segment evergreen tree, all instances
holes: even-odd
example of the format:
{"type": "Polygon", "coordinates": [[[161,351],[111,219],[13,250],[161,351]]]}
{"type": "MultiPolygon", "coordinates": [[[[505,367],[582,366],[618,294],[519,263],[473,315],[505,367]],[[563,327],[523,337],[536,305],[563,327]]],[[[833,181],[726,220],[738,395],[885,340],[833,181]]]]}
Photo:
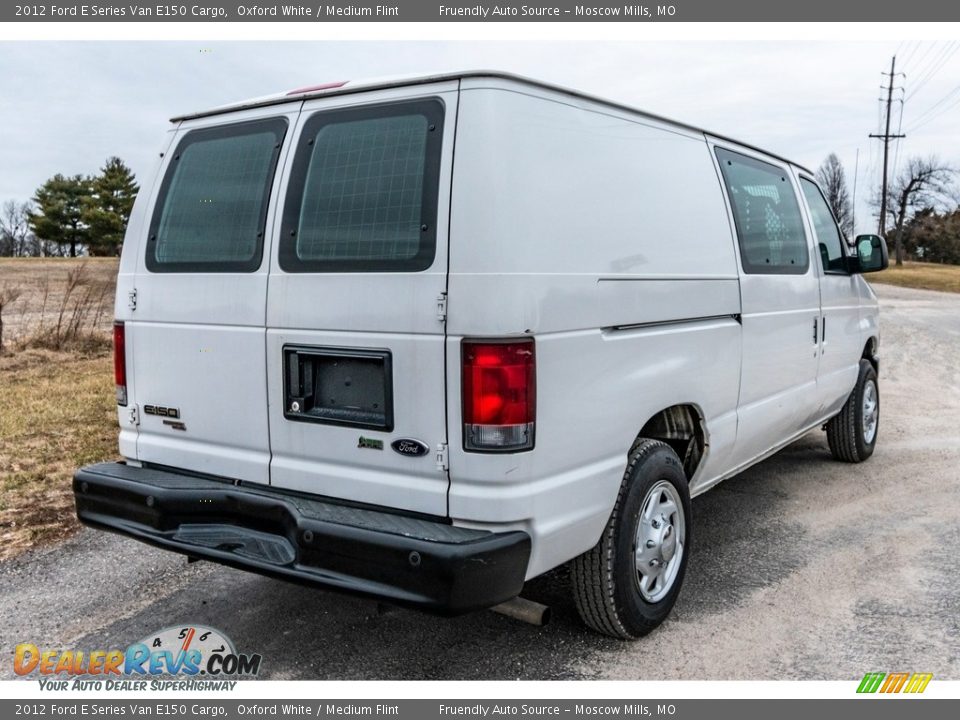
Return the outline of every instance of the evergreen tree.
{"type": "Polygon", "coordinates": [[[89,229],[89,250],[91,255],[114,255],[119,254],[127,224],[139,187],[131,170],[118,157],[111,157],[106,162],[99,175],[91,179],[89,196],[84,201],[82,219],[89,229]]]}
{"type": "Polygon", "coordinates": [[[90,194],[90,180],[80,175],[69,177],[58,174],[44,183],[36,192],[33,199],[36,209],[28,217],[31,228],[39,240],[51,242],[61,245],[69,244],[71,257],[76,257],[78,246],[86,245],[88,241],[88,229],[82,217],[85,198],[90,194]]]}
{"type": "Polygon", "coordinates": [[[960,265],[960,208],[939,215],[933,208],[925,207],[915,213],[911,219],[904,224],[902,237],[905,254],[926,262],[960,265]]]}

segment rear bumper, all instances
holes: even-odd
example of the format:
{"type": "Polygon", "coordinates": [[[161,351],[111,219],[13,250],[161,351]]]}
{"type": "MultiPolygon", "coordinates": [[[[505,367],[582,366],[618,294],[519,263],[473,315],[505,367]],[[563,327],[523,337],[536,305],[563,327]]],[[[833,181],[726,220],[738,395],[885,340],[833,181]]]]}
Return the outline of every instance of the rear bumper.
{"type": "Polygon", "coordinates": [[[156,468],[140,468],[117,463],[105,463],[78,469],[73,484],[78,518],[86,525],[120,533],[169,550],[282,579],[373,598],[441,614],[453,615],[492,606],[516,596],[521,592],[530,552],[530,537],[521,531],[497,533],[457,527],[431,518],[413,517],[371,507],[357,507],[262,486],[243,485],[156,468]]]}

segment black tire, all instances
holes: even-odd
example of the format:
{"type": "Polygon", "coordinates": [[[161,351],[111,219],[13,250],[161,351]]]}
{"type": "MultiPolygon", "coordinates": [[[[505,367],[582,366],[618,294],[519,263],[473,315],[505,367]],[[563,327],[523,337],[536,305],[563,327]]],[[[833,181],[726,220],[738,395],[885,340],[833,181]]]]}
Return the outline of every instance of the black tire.
{"type": "Polygon", "coordinates": [[[680,459],[669,445],[656,440],[640,440],[631,453],[614,509],[599,541],[595,547],[572,561],[571,579],[576,606],[584,622],[596,632],[620,639],[636,639],[649,633],[662,623],[670,612],[680,591],[691,547],[690,499],[687,481],[680,459]],[[674,487],[680,502],[685,537],[676,572],[666,594],[656,602],[649,602],[641,593],[635,554],[641,512],[648,495],[663,480],[674,487]]]}
{"type": "Polygon", "coordinates": [[[826,423],[826,429],[828,444],[834,458],[843,462],[857,463],[866,460],[873,454],[879,432],[879,417],[880,407],[879,388],[875,369],[867,359],[861,359],[857,383],[840,412],[826,423]],[[876,409],[876,425],[869,443],[864,436],[864,396],[872,382],[875,395],[876,409]]]}

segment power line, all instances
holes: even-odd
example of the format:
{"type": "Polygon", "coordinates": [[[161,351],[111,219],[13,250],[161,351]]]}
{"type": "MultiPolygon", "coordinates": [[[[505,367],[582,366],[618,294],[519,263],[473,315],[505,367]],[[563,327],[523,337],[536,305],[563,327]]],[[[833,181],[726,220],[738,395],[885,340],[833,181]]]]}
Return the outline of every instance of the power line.
{"type": "MultiPolygon", "coordinates": [[[[957,95],[960,91],[960,84],[939,98],[916,117],[908,129],[908,133],[928,124],[956,106],[957,95]]],[[[924,83],[930,80],[960,49],[960,42],[955,42],[946,47],[946,54],[942,53],[943,59],[927,75],[924,83]]],[[[908,99],[914,96],[920,88],[916,87],[907,97],[908,99]]]]}
{"type": "Polygon", "coordinates": [[[878,97],[877,107],[876,128],[876,132],[879,133],[883,130],[883,99],[878,97]]]}
{"type": "Polygon", "coordinates": [[[950,44],[946,46],[925,76],[921,80],[918,77],[917,84],[911,92],[905,99],[909,99],[915,96],[939,71],[953,56],[960,48],[960,41],[950,44]]]}
{"type": "Polygon", "coordinates": [[[897,169],[901,146],[901,144],[905,135],[901,134],[902,129],[905,104],[905,102],[900,102],[900,111],[898,121],[897,136],[894,153],[894,158],[892,166],[891,174],[895,179],[897,176],[897,169]]]}
{"type": "MultiPolygon", "coordinates": [[[[918,66],[922,65],[924,60],[929,54],[936,46],[936,43],[934,42],[926,48],[925,52],[921,55],[917,62],[918,66]]],[[[921,74],[922,70],[918,70],[916,74],[921,74]]]]}
{"type": "Polygon", "coordinates": [[[904,61],[903,66],[908,68],[910,61],[916,52],[916,50],[920,48],[921,42],[919,41],[915,41],[913,48],[909,52],[907,56],[904,61]]]}
{"type": "Polygon", "coordinates": [[[960,104],[960,96],[948,105],[922,122],[912,127],[910,131],[914,131],[928,124],[960,104]]]}
{"type": "Polygon", "coordinates": [[[918,123],[939,107],[951,99],[960,92],[960,85],[958,85],[941,98],[941,99],[929,107],[915,118],[912,125],[909,127],[915,128],[918,123]]]}
{"type": "Polygon", "coordinates": [[[935,42],[929,46],[928,51],[921,59],[919,66],[914,75],[918,78],[928,72],[936,63],[943,53],[952,43],[946,41],[942,46],[935,42]],[[929,59],[926,65],[921,61],[929,59]]]}

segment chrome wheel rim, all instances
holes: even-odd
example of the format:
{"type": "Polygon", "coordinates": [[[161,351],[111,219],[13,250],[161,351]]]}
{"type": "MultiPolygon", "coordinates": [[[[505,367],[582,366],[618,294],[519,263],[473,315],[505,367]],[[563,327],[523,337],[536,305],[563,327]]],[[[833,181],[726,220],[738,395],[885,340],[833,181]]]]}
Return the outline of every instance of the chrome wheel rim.
{"type": "Polygon", "coordinates": [[[673,485],[666,481],[659,481],[649,490],[644,499],[637,527],[634,550],[635,556],[636,576],[640,593],[644,600],[653,603],[658,602],[669,593],[678,575],[685,550],[686,534],[683,507],[679,493],[673,485]]]}
{"type": "Polygon", "coordinates": [[[862,403],[862,431],[864,443],[868,445],[872,443],[877,430],[879,415],[879,403],[878,392],[876,384],[872,379],[865,384],[862,403]]]}

